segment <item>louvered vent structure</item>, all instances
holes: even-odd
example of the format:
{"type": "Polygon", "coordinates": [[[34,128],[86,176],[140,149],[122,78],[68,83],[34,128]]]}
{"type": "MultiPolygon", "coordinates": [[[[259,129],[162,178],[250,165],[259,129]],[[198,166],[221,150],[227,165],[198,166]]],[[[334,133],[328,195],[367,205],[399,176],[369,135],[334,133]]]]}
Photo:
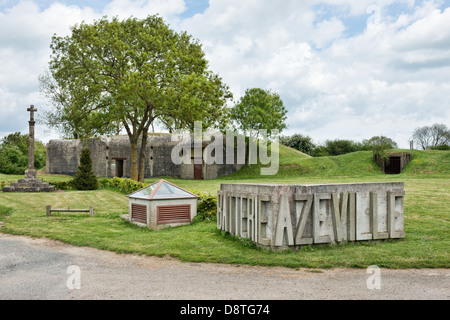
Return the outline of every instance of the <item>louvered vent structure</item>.
{"type": "Polygon", "coordinates": [[[147,206],[143,205],[136,204],[132,204],[131,207],[131,217],[132,221],[145,224],[147,223],[147,206]]]}
{"type": "Polygon", "coordinates": [[[157,223],[160,224],[183,223],[189,223],[190,221],[191,205],[176,205],[172,206],[157,206],[157,223]]]}
{"type": "Polygon", "coordinates": [[[161,180],[151,185],[128,196],[130,203],[130,221],[133,222],[147,224],[150,228],[157,229],[173,225],[189,224],[197,212],[197,202],[198,196],[171,183],[165,180],[161,180]]]}

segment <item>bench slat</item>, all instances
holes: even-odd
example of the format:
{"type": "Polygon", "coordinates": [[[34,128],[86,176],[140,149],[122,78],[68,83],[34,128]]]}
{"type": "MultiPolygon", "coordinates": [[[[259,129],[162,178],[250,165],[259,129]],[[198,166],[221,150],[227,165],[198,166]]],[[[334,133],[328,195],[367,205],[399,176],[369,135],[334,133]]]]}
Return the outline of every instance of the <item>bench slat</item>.
{"type": "Polygon", "coordinates": [[[54,212],[72,213],[75,212],[83,212],[89,213],[90,217],[94,215],[94,207],[91,206],[89,209],[52,209],[50,205],[49,204],[46,208],[46,214],[47,216],[51,216],[51,213],[54,212]]]}

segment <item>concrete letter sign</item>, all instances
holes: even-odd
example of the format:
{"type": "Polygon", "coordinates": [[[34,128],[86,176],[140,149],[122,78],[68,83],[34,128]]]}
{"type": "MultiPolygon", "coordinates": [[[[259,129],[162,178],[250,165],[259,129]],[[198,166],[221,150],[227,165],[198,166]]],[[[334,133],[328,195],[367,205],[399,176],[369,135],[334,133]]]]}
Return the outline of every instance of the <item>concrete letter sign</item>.
{"type": "Polygon", "coordinates": [[[359,184],[311,185],[291,185],[223,184],[218,194],[218,228],[238,236],[249,238],[260,246],[275,249],[295,248],[307,245],[329,243],[333,244],[360,241],[404,238],[403,209],[405,192],[403,183],[365,183],[359,184]]]}

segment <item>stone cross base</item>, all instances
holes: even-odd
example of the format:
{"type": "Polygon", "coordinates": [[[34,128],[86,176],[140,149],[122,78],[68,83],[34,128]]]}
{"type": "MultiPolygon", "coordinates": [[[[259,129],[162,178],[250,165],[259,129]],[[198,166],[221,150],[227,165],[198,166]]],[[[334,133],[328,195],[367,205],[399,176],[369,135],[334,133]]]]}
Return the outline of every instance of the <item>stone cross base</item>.
{"type": "Polygon", "coordinates": [[[33,179],[37,179],[37,171],[33,169],[27,169],[25,172],[25,179],[31,180],[33,179]]]}
{"type": "Polygon", "coordinates": [[[28,193],[35,192],[55,192],[55,186],[49,185],[49,183],[45,181],[44,183],[42,179],[30,179],[24,178],[26,179],[19,179],[18,182],[11,183],[11,185],[3,188],[3,192],[30,192],[28,193]]]}

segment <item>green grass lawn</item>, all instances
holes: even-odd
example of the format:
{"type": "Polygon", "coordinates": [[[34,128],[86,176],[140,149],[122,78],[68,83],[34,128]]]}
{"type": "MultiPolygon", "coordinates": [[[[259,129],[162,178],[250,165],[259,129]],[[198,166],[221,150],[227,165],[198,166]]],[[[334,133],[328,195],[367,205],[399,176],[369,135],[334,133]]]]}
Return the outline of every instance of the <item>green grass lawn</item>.
{"type": "MultiPolygon", "coordinates": [[[[283,149],[285,155],[280,162],[280,171],[277,176],[265,177],[257,175],[259,167],[246,168],[233,176],[209,181],[195,181],[166,178],[172,182],[189,189],[215,194],[222,183],[243,182],[292,184],[405,181],[405,239],[379,242],[307,247],[297,251],[274,252],[257,248],[246,240],[236,239],[217,230],[214,222],[201,222],[187,226],[163,230],[158,232],[135,226],[123,220],[119,215],[128,213],[128,200],[125,195],[109,190],[87,191],[73,191],[61,193],[39,194],[0,193],[0,210],[1,232],[36,237],[44,237],[80,246],[84,246],[124,253],[133,253],[158,256],[170,255],[183,261],[225,263],[256,265],[317,268],[350,267],[366,268],[371,265],[388,268],[450,268],[450,211],[448,207],[450,191],[450,152],[436,151],[416,152],[413,160],[401,175],[384,175],[371,160],[371,152],[362,152],[336,157],[312,158],[283,149]],[[57,214],[46,218],[45,205],[56,207],[87,208],[92,205],[96,207],[94,218],[85,214],[57,214]]],[[[0,175],[0,181],[13,181],[22,177],[0,175]]],[[[68,178],[43,176],[44,180],[63,180],[68,178]]],[[[151,182],[157,179],[150,179],[145,182],[151,182]]]]}

